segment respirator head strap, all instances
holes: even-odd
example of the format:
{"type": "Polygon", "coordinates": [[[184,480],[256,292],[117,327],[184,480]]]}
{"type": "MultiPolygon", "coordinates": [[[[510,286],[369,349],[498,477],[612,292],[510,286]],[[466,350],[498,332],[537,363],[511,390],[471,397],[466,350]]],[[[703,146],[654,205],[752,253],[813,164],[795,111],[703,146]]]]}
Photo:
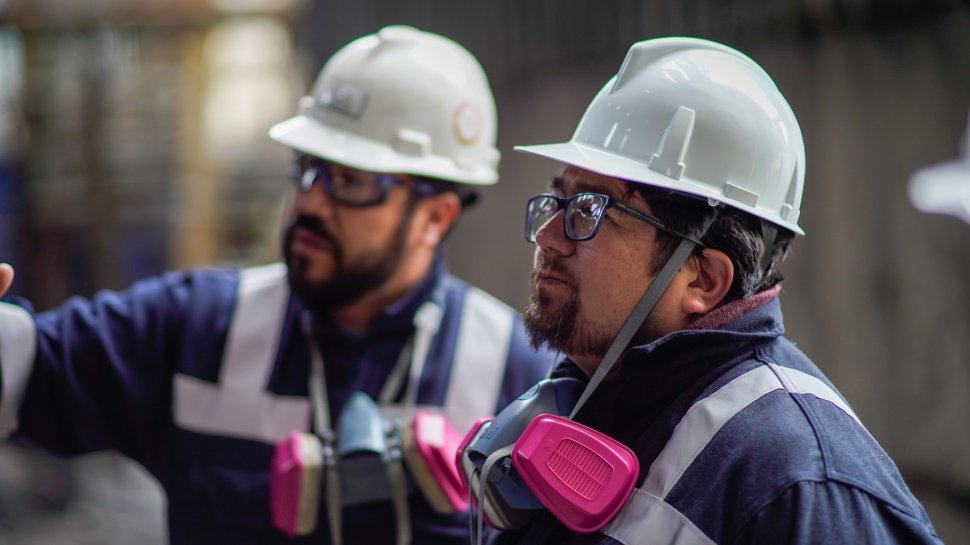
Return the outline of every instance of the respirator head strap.
{"type": "Polygon", "coordinates": [[[672,254],[639,301],[620,329],[570,414],[569,418],[574,419],[589,397],[623,354],[681,267],[698,244],[694,241],[701,239],[718,216],[719,208],[715,206],[705,220],[696,237],[682,239],[672,254]]]}
{"type": "Polygon", "coordinates": [[[510,467],[507,463],[515,445],[509,445],[493,452],[486,459],[482,467],[477,494],[477,503],[478,509],[475,517],[478,530],[472,533],[473,541],[478,545],[482,545],[483,533],[483,527],[486,492],[488,488],[487,484],[496,465],[501,463],[500,467],[506,474],[510,467]]]}

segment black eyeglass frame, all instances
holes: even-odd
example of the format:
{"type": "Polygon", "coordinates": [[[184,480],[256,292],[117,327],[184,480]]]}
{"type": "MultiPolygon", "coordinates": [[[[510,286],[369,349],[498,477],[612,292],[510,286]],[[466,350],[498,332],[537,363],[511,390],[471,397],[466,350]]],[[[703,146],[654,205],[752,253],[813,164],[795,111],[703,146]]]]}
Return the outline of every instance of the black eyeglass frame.
{"type": "Polygon", "coordinates": [[[525,235],[528,242],[535,244],[538,230],[533,233],[533,224],[536,218],[531,212],[534,203],[542,199],[550,199],[557,203],[557,209],[549,218],[547,223],[561,211],[569,215],[572,204],[579,198],[592,196],[605,200],[601,214],[595,219],[595,223],[589,235],[582,237],[578,237],[571,233],[571,223],[564,218],[563,227],[565,235],[571,240],[579,242],[591,240],[597,235],[609,208],[614,208],[622,212],[676,237],[692,242],[701,248],[706,248],[705,244],[695,237],[679,232],[665,225],[663,221],[634,207],[605,194],[590,192],[585,192],[566,197],[561,197],[551,194],[541,194],[531,198],[527,201],[525,235]]]}
{"type": "Polygon", "coordinates": [[[379,194],[373,199],[365,201],[354,201],[345,199],[336,193],[334,189],[333,178],[330,168],[334,163],[321,158],[297,153],[294,169],[294,177],[297,187],[304,192],[309,192],[315,183],[321,183],[326,194],[337,203],[344,206],[358,208],[363,208],[381,205],[386,202],[389,188],[394,185],[409,186],[418,196],[429,196],[438,192],[433,185],[416,176],[410,176],[406,179],[393,174],[365,171],[361,171],[375,176],[378,184],[379,194]],[[309,166],[304,165],[308,158],[311,162],[309,166]]]}

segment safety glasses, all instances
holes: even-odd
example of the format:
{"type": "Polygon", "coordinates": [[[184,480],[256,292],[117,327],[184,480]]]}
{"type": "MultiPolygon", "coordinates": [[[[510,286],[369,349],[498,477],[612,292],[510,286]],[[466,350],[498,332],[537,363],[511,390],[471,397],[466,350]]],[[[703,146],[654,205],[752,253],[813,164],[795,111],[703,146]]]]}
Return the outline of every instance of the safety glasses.
{"type": "Polygon", "coordinates": [[[315,183],[320,183],[329,197],[339,204],[352,207],[366,207],[380,205],[386,201],[389,189],[393,185],[409,186],[420,195],[429,195],[435,192],[431,185],[416,179],[393,174],[364,171],[329,162],[322,159],[306,155],[298,155],[294,177],[298,187],[305,192],[310,191],[315,183]]]}
{"type": "Polygon", "coordinates": [[[703,243],[692,237],[669,228],[659,219],[604,194],[594,193],[581,193],[568,197],[560,197],[549,194],[542,194],[529,199],[527,206],[525,233],[527,241],[535,243],[538,232],[549,223],[560,210],[564,210],[564,230],[567,237],[574,241],[586,241],[596,237],[608,209],[613,208],[677,237],[691,241],[703,248],[703,243]]]}

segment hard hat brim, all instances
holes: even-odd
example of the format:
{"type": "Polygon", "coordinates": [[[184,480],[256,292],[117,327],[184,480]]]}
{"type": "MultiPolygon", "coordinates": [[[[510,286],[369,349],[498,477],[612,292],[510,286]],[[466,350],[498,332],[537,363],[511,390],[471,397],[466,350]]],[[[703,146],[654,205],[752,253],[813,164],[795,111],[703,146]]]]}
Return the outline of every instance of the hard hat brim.
{"type": "MultiPolygon", "coordinates": [[[[540,156],[583,169],[607,176],[679,192],[698,197],[711,199],[721,202],[725,197],[711,189],[710,185],[694,183],[686,179],[676,180],[651,169],[640,160],[621,156],[575,142],[561,142],[559,143],[515,146],[513,150],[540,156]]],[[[773,220],[781,226],[803,236],[805,232],[794,223],[777,220],[773,220]]],[[[759,216],[764,215],[758,211],[742,205],[730,203],[735,207],[759,216]]]]}
{"type": "Polygon", "coordinates": [[[306,115],[299,115],[274,125],[268,135],[275,141],[299,151],[354,168],[374,172],[409,174],[465,184],[486,186],[495,184],[499,177],[494,170],[482,168],[474,169],[460,169],[449,159],[431,154],[424,156],[410,156],[399,153],[388,145],[345,131],[335,130],[306,115]]]}

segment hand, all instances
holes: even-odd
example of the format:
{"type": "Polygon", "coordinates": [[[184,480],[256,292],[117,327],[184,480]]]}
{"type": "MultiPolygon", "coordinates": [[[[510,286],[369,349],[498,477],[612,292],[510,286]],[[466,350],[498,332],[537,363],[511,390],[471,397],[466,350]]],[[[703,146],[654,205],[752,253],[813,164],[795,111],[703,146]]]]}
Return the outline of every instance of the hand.
{"type": "Polygon", "coordinates": [[[0,298],[4,295],[12,283],[14,276],[14,271],[12,267],[5,263],[0,263],[0,298]]]}

